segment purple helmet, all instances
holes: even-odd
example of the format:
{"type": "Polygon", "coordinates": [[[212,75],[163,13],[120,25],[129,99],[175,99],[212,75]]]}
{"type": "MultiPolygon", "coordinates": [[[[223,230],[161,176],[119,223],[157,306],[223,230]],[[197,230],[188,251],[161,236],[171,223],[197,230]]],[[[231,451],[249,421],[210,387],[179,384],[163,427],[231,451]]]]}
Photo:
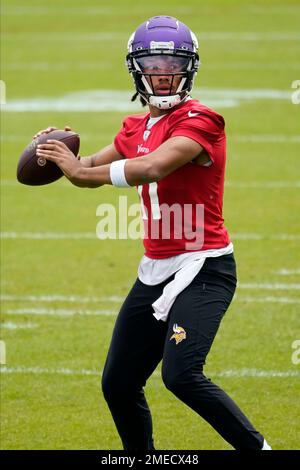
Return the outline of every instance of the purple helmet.
{"type": "Polygon", "coordinates": [[[185,24],[170,16],[154,16],[139,26],[129,39],[128,44],[128,53],[126,57],[127,67],[133,78],[137,92],[133,99],[139,94],[142,99],[148,103],[161,109],[168,109],[181,103],[187,96],[193,85],[193,80],[199,66],[198,43],[195,35],[185,24]],[[167,77],[168,85],[164,84],[159,90],[154,86],[152,76],[167,77]],[[181,77],[181,80],[175,80],[175,77],[181,77]],[[175,90],[174,85],[178,82],[175,90]]]}

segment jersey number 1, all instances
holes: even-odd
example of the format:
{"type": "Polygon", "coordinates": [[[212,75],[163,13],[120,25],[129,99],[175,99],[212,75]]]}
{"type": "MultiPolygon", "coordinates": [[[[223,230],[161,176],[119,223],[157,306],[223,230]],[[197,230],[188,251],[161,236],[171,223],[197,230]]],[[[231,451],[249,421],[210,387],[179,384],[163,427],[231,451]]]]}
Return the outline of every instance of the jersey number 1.
{"type": "MultiPolygon", "coordinates": [[[[161,215],[158,197],[157,187],[157,183],[153,182],[148,185],[149,196],[150,200],[152,217],[155,221],[161,219],[161,215]]],[[[148,217],[147,210],[145,206],[142,194],[143,189],[143,185],[139,185],[138,188],[138,192],[141,200],[142,218],[147,221],[148,217]]]]}

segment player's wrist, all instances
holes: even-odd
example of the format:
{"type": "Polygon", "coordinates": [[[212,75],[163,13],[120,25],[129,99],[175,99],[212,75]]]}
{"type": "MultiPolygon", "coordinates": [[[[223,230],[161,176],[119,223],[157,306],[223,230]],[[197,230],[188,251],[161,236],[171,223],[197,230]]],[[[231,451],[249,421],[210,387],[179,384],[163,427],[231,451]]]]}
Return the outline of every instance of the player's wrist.
{"type": "Polygon", "coordinates": [[[130,185],[127,180],[126,178],[125,171],[126,159],[120,159],[122,160],[117,160],[111,163],[110,166],[110,180],[112,185],[118,187],[130,187],[130,185]]]}
{"type": "Polygon", "coordinates": [[[82,167],[89,168],[93,167],[93,157],[91,156],[81,156],[79,159],[82,167]]]}

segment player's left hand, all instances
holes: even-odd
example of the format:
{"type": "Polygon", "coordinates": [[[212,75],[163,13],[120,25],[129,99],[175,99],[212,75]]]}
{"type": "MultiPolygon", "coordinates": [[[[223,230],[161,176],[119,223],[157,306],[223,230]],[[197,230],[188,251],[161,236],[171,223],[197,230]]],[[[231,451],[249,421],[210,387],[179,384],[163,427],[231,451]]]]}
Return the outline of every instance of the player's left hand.
{"type": "Polygon", "coordinates": [[[82,166],[80,162],[80,158],[76,157],[71,151],[63,142],[56,140],[52,140],[48,139],[46,144],[39,144],[36,151],[37,155],[43,157],[47,160],[51,161],[58,165],[64,174],[74,185],[79,186],[83,185],[80,175],[81,175],[82,166]]]}

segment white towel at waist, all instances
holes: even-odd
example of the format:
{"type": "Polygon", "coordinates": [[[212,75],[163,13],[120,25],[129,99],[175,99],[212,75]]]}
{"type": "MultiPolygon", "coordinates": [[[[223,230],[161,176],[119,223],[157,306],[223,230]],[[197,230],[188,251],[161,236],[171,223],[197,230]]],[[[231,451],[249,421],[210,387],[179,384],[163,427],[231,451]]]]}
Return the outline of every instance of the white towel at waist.
{"type": "Polygon", "coordinates": [[[161,296],[152,304],[154,310],[153,315],[158,320],[167,321],[169,312],[176,298],[193,280],[203,266],[206,258],[213,257],[217,257],[233,253],[233,246],[231,242],[229,245],[224,248],[187,253],[164,259],[151,259],[145,256],[141,260],[138,271],[138,276],[141,282],[147,285],[155,285],[165,281],[165,280],[176,272],[174,279],[166,285],[161,296]]]}

